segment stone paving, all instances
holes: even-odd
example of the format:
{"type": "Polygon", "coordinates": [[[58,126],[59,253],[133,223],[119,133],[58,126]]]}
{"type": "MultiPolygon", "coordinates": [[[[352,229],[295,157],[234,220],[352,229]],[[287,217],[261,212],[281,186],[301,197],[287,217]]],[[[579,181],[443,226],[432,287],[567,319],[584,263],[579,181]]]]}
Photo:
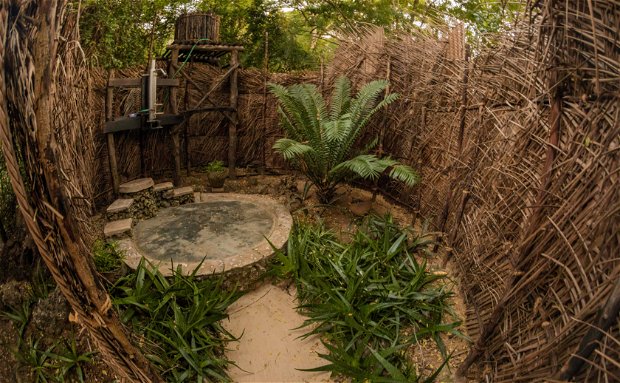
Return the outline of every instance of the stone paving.
{"type": "MultiPolygon", "coordinates": [[[[160,210],[156,217],[139,222],[133,230],[133,239],[120,240],[120,247],[127,253],[126,262],[130,267],[135,268],[142,257],[159,266],[160,271],[165,275],[171,275],[173,270],[181,265],[183,272],[188,273],[200,266],[198,275],[205,275],[230,271],[250,266],[272,255],[274,251],[271,244],[279,249],[285,244],[292,226],[292,219],[286,207],[267,196],[222,193],[214,194],[201,193],[200,202],[160,210]]],[[[239,273],[235,274],[241,278],[249,277],[239,273]]]]}

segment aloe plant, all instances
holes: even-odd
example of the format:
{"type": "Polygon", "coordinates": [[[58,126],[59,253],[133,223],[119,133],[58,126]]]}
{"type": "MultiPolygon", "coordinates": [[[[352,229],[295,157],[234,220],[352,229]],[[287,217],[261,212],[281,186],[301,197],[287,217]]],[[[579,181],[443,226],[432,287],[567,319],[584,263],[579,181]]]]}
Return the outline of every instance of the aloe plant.
{"type": "Polygon", "coordinates": [[[308,318],[303,325],[309,329],[306,335],[320,334],[328,352],[320,355],[328,363],[311,371],[327,371],[348,376],[355,382],[432,382],[450,358],[439,334],[446,333],[462,336],[457,329],[460,323],[454,320],[456,316],[448,302],[453,293],[441,281],[447,277],[429,271],[425,262],[416,256],[432,244],[430,240],[412,237],[410,232],[399,228],[390,218],[370,217],[351,242],[343,243],[321,225],[296,224],[287,244],[286,252],[277,251],[273,272],[276,276],[292,278],[296,284],[301,304],[299,308],[308,318]],[[433,339],[443,354],[444,362],[432,375],[424,377],[418,376],[406,353],[407,348],[425,338],[433,339]]]}
{"type": "Polygon", "coordinates": [[[134,273],[120,279],[111,289],[114,303],[121,313],[121,320],[132,327],[144,341],[144,351],[147,357],[160,371],[162,377],[171,382],[230,382],[226,369],[231,362],[224,356],[224,349],[226,344],[237,339],[222,327],[221,320],[227,318],[226,309],[242,294],[236,291],[227,292],[222,287],[223,277],[200,279],[196,276],[199,266],[189,275],[184,275],[178,269],[171,278],[164,277],[161,272],[143,259],[134,273]]]}
{"type": "Polygon", "coordinates": [[[270,84],[270,89],[279,101],[279,112],[287,137],[277,140],[273,148],[294,165],[298,167],[316,187],[319,200],[323,203],[329,203],[333,200],[337,186],[346,179],[357,177],[374,180],[383,174],[412,186],[418,181],[418,176],[412,168],[388,157],[380,158],[373,154],[368,153],[377,142],[361,147],[358,139],[375,113],[398,98],[398,94],[392,93],[380,99],[389,82],[380,80],[367,83],[354,98],[351,94],[351,82],[345,77],[340,77],[335,84],[329,107],[316,86],[309,84],[297,84],[287,88],[277,84],[270,84]]]}

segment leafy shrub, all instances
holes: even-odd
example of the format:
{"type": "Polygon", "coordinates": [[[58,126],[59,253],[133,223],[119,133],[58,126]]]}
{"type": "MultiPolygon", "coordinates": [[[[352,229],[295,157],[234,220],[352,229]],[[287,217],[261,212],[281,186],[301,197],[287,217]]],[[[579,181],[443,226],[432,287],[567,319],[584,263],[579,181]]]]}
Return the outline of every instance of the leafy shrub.
{"type": "Polygon", "coordinates": [[[237,340],[220,325],[221,320],[227,318],[226,310],[241,294],[237,292],[225,292],[221,287],[222,279],[212,279],[198,280],[194,273],[188,276],[175,272],[173,277],[169,280],[143,260],[134,273],[120,279],[111,290],[113,301],[120,311],[122,321],[130,326],[146,340],[145,351],[146,356],[160,371],[164,379],[171,382],[216,382],[229,381],[225,371],[230,362],[224,357],[224,348],[227,342],[237,340]]]}
{"type": "MultiPolygon", "coordinates": [[[[457,334],[458,322],[444,323],[448,314],[453,314],[448,302],[452,294],[440,281],[446,277],[428,272],[425,262],[419,262],[414,254],[429,244],[421,239],[408,240],[408,232],[400,229],[388,216],[382,220],[372,216],[350,243],[342,243],[321,225],[296,224],[289,239],[286,253],[278,252],[274,272],[281,277],[292,276],[297,285],[301,311],[310,318],[303,324],[311,329],[306,335],[321,334],[329,353],[319,355],[330,363],[311,371],[329,371],[348,376],[359,382],[416,382],[420,380],[405,354],[408,347],[425,338],[433,338],[447,361],[448,357],[439,334],[446,332],[457,334]]],[[[442,368],[425,380],[432,381],[442,368]]]]}
{"type": "Polygon", "coordinates": [[[85,382],[85,367],[92,362],[93,352],[83,352],[78,349],[74,334],[70,341],[66,341],[61,346],[58,341],[45,349],[40,346],[41,339],[33,340],[31,337],[25,340],[21,340],[15,353],[16,358],[21,365],[31,370],[34,383],[45,382],[85,382]]]}
{"type": "Polygon", "coordinates": [[[20,294],[19,300],[21,300],[20,305],[10,305],[7,310],[0,312],[0,317],[12,321],[17,333],[17,342],[10,351],[15,355],[16,360],[19,364],[19,371],[29,373],[33,382],[85,382],[85,369],[87,365],[92,363],[93,352],[87,352],[79,349],[73,332],[70,339],[57,340],[49,333],[42,332],[43,336],[39,335],[35,336],[30,329],[33,322],[36,329],[37,308],[45,303],[49,295],[54,291],[55,283],[41,260],[36,260],[30,283],[13,281],[4,285],[5,287],[14,284],[12,295],[20,294]]]}
{"type": "MultiPolygon", "coordinates": [[[[17,206],[15,196],[10,181],[4,158],[0,153],[0,234],[5,237],[7,236],[7,232],[10,232],[14,223],[13,221],[16,213],[17,213],[16,208],[17,206]]],[[[6,241],[6,238],[2,239],[6,241]]]]}
{"type": "Polygon", "coordinates": [[[98,271],[104,273],[113,272],[119,269],[122,265],[125,255],[119,248],[117,241],[108,241],[96,240],[93,246],[93,260],[98,271]]]}
{"type": "Polygon", "coordinates": [[[217,160],[210,162],[204,169],[208,172],[221,172],[225,170],[227,170],[226,169],[223,162],[219,160],[217,160]]]}
{"type": "Polygon", "coordinates": [[[418,176],[411,167],[402,164],[388,157],[380,158],[368,153],[377,141],[360,149],[357,148],[358,138],[374,114],[397,99],[398,95],[393,93],[378,101],[388,84],[386,81],[374,81],[367,84],[361,89],[356,97],[351,98],[351,82],[345,77],[340,77],[335,84],[329,108],[316,86],[309,84],[298,84],[286,88],[277,84],[270,84],[270,90],[279,99],[281,120],[288,137],[277,140],[273,148],[301,170],[316,187],[319,199],[324,203],[330,203],[334,196],[337,185],[347,178],[357,177],[374,180],[384,173],[411,186],[417,182],[418,176]]]}

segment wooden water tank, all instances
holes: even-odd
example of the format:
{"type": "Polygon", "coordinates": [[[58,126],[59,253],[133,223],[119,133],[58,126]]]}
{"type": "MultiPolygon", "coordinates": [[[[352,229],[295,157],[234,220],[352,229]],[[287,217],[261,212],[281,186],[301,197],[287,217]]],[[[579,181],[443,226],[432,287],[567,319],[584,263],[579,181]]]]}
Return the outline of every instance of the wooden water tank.
{"type": "Polygon", "coordinates": [[[220,18],[221,17],[211,12],[206,13],[193,13],[181,15],[177,20],[175,24],[175,41],[183,41],[205,39],[216,42],[219,41],[220,35],[220,18]]]}

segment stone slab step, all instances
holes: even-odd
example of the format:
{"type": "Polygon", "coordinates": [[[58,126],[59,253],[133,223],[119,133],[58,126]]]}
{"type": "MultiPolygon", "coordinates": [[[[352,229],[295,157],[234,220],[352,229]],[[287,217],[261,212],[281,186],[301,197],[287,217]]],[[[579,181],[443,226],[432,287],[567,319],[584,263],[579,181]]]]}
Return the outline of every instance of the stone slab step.
{"type": "Polygon", "coordinates": [[[104,228],[104,234],[106,238],[120,235],[124,234],[128,234],[131,230],[132,226],[132,219],[130,218],[114,221],[107,223],[104,228]]]}
{"type": "Polygon", "coordinates": [[[174,186],[172,182],[164,182],[154,185],[154,186],[153,190],[156,192],[162,192],[170,190],[174,188],[174,186]]]}
{"type": "Polygon", "coordinates": [[[106,212],[110,214],[112,214],[122,212],[128,210],[132,205],[134,201],[134,199],[130,198],[128,199],[118,199],[113,202],[107,209],[106,212]]]}
{"type": "Polygon", "coordinates": [[[167,191],[166,197],[169,198],[178,198],[186,195],[190,195],[194,193],[193,188],[190,186],[186,186],[188,187],[184,187],[176,188],[168,192],[167,191]]]}
{"type": "Polygon", "coordinates": [[[154,186],[154,182],[152,178],[142,178],[134,180],[121,184],[119,187],[119,192],[124,194],[131,193],[136,193],[145,190],[154,186]]]}

